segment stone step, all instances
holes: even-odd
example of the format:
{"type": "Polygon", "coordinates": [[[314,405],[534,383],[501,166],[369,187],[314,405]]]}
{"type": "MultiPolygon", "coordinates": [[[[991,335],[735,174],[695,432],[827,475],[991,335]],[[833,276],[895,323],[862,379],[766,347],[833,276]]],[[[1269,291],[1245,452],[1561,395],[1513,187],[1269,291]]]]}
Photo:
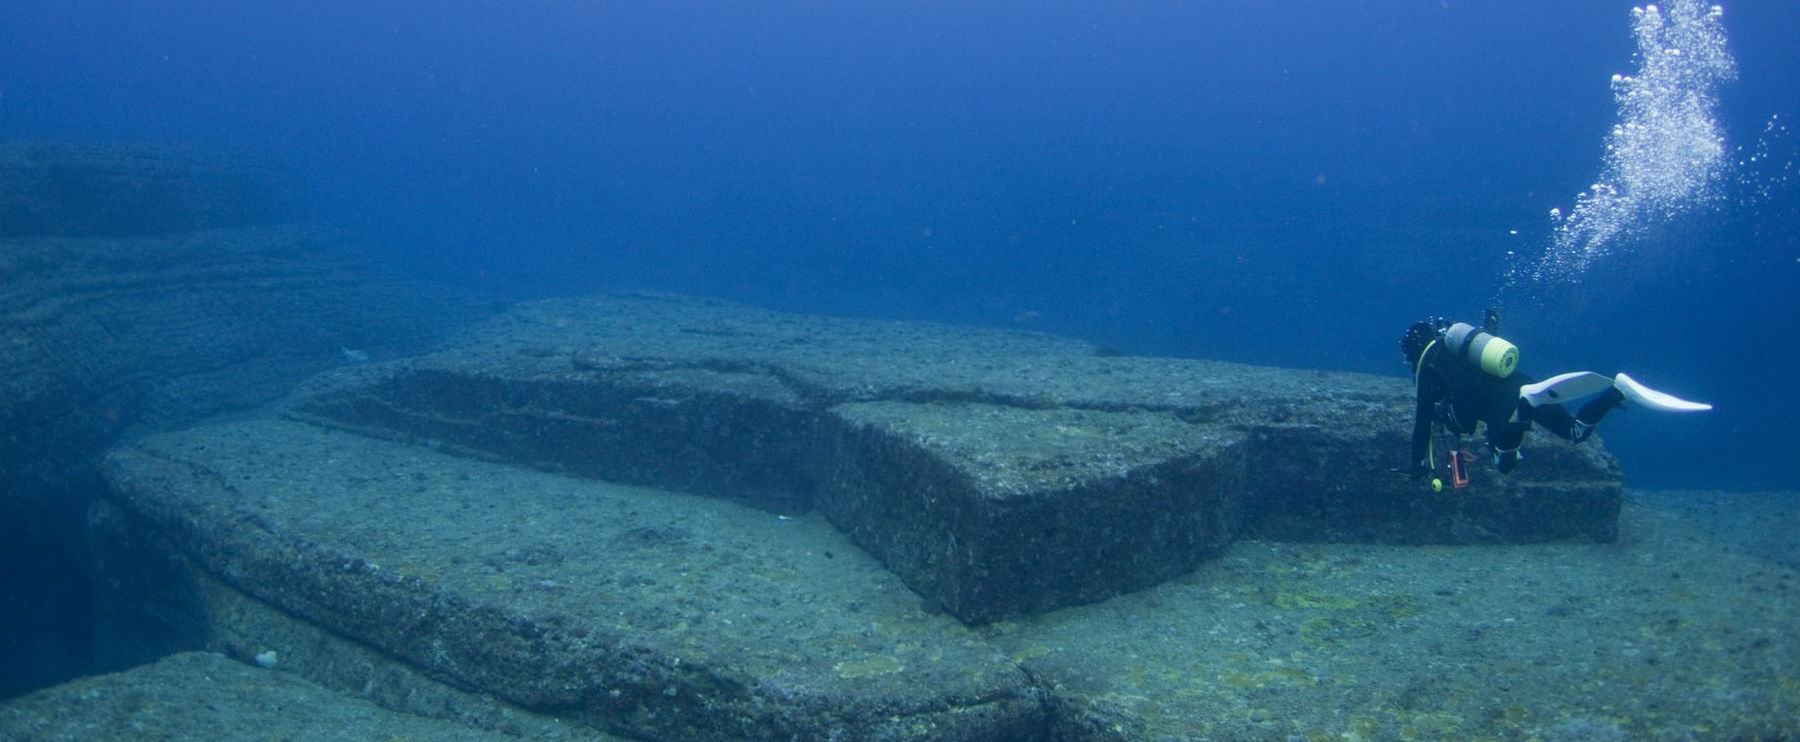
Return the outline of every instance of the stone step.
{"type": "Polygon", "coordinates": [[[158,616],[168,634],[138,638],[102,627],[101,636],[141,645],[199,646],[246,656],[276,651],[284,668],[412,713],[464,707],[480,696],[631,737],[651,739],[858,739],[975,740],[1017,738],[1046,726],[1038,691],[1013,661],[948,614],[922,610],[920,598],[817,515],[785,516],[728,501],[531,470],[285,420],[252,420],[154,436],[113,450],[103,466],[112,492],[93,518],[96,561],[112,592],[101,601],[123,626],[158,616]]]}
{"type": "Polygon", "coordinates": [[[722,302],[657,296],[608,296],[527,304],[477,327],[437,354],[331,373],[310,383],[290,408],[295,418],[542,469],[722,497],[787,514],[816,509],[934,605],[974,624],[1098,600],[1182,574],[1236,538],[1413,543],[1483,543],[1614,537],[1622,488],[1616,463],[1598,447],[1532,439],[1524,450],[1531,464],[1511,478],[1480,468],[1470,488],[1435,493],[1393,471],[1404,465],[1412,404],[1404,379],[1185,360],[1103,356],[1084,343],[1035,333],[789,315],[722,302]]]}
{"type": "MultiPolygon", "coordinates": [[[[118,673],[84,678],[0,703],[0,739],[36,742],[148,742],[170,740],[320,739],[429,740],[436,742],[500,742],[527,739],[545,742],[610,742],[619,738],[553,720],[513,717],[507,732],[489,731],[448,720],[404,714],[321,687],[295,674],[247,664],[213,653],[188,651],[118,673]]],[[[264,661],[279,666],[271,654],[264,661]]]]}

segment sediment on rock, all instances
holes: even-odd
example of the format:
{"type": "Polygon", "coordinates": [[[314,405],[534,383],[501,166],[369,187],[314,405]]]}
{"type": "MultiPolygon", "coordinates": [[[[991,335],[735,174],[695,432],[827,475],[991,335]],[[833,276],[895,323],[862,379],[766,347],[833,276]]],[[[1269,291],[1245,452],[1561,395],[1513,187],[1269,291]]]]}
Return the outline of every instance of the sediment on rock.
{"type": "Polygon", "coordinates": [[[105,602],[119,611],[170,616],[163,641],[251,657],[264,646],[280,652],[292,669],[347,693],[372,695],[368,677],[395,677],[383,664],[409,668],[406,694],[384,693],[385,702],[415,714],[454,708],[456,718],[481,718],[479,704],[452,689],[617,733],[652,739],[835,739],[986,740],[1043,727],[1040,693],[1014,663],[952,617],[920,611],[917,597],[819,518],[778,516],[720,500],[532,471],[287,421],[261,420],[151,437],[110,454],[106,472],[114,488],[95,545],[104,568],[117,575],[154,565],[149,579],[127,580],[105,602]],[[387,659],[370,666],[368,649],[387,659]]]}
{"type": "Polygon", "coordinates": [[[1612,537],[1622,490],[1616,464],[1598,448],[1532,441],[1532,468],[1510,479],[1483,471],[1467,490],[1438,494],[1395,474],[1411,409],[1410,389],[1393,378],[1166,359],[1099,357],[1081,343],[1040,335],[954,327],[797,317],[716,302],[665,297],[625,296],[535,303],[489,322],[440,353],[317,379],[290,406],[296,418],[547,469],[729,498],[785,513],[815,507],[935,605],[975,624],[1095,600],[1178,575],[1237,537],[1465,544],[1612,537]]]}
{"type": "Polygon", "coordinates": [[[298,178],[272,160],[244,155],[131,146],[0,143],[0,370],[0,563],[14,576],[12,599],[0,611],[0,662],[17,669],[0,680],[27,688],[85,669],[86,574],[78,538],[84,506],[99,488],[92,462],[107,445],[132,432],[170,429],[211,416],[267,404],[309,376],[329,367],[423,351],[456,327],[490,314],[490,308],[453,295],[431,292],[382,272],[340,234],[309,222],[298,178]]]}

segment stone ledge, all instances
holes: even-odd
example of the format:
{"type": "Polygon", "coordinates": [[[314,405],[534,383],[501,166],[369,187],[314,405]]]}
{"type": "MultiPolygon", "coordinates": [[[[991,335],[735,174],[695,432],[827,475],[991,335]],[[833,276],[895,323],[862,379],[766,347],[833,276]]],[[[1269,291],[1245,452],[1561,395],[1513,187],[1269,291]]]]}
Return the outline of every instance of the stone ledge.
{"type": "Polygon", "coordinates": [[[1166,359],[1099,357],[1085,344],[1043,335],[931,325],[794,316],[708,300],[643,295],[532,303],[479,327],[441,353],[322,377],[297,396],[290,413],[301,419],[546,469],[729,498],[782,513],[816,508],[934,604],[973,624],[1096,600],[1183,573],[1236,537],[1472,544],[1613,537],[1622,490],[1616,463],[1597,447],[1530,440],[1526,471],[1508,479],[1483,470],[1469,489],[1435,495],[1391,471],[1404,458],[1411,403],[1408,385],[1393,378],[1166,359]]]}
{"type": "Polygon", "coordinates": [[[527,739],[549,742],[612,742],[618,738],[549,721],[513,727],[519,734],[488,731],[452,722],[390,711],[364,700],[332,692],[291,673],[255,667],[214,653],[188,651],[118,673],[82,679],[0,703],[0,738],[36,742],[273,739],[335,739],[354,733],[363,739],[407,739],[449,742],[498,742],[527,739]]]}
{"type": "Polygon", "coordinates": [[[242,153],[131,144],[80,144],[49,142],[0,141],[0,239],[41,236],[82,237],[136,237],[307,220],[309,210],[304,186],[292,169],[271,158],[242,153]]]}
{"type": "MultiPolygon", "coordinates": [[[[278,642],[294,629],[273,630],[262,604],[335,637],[330,643],[362,645],[438,683],[614,733],[653,739],[850,739],[983,740],[1044,727],[1040,695],[1014,663],[951,617],[919,611],[919,598],[819,518],[778,516],[719,500],[530,471],[287,421],[260,420],[156,436],[113,450],[104,466],[118,513],[95,542],[104,571],[136,586],[107,598],[114,611],[171,616],[172,643],[243,652],[245,641],[278,642]],[[126,573],[160,550],[133,543],[164,543],[179,555],[174,567],[134,580],[126,573]]],[[[347,649],[277,647],[310,676],[342,676],[315,656],[347,649]]]]}

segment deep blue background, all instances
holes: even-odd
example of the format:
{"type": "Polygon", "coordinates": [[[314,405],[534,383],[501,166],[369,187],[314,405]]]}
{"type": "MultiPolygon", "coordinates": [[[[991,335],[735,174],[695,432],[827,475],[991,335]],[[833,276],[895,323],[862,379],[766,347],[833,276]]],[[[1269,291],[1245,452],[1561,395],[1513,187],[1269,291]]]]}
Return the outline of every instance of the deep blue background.
{"type": "MultiPolygon", "coordinates": [[[[1601,139],[1615,118],[1607,77],[1633,68],[1628,2],[1393,0],[913,2],[319,2],[12,0],[0,8],[0,138],[127,140],[249,148],[289,157],[317,188],[320,211],[421,277],[525,297],[632,287],[721,296],[784,309],[1028,327],[1091,338],[1129,352],[1404,374],[1394,342],[1405,325],[1425,314],[1475,315],[1498,296],[1532,371],[1629,370],[1650,384],[1721,405],[1706,417],[1623,414],[1604,429],[1635,486],[1800,488],[1794,371],[1800,368],[1800,251],[1795,184],[1756,204],[1738,198],[1660,230],[1572,287],[1500,289],[1509,251],[1535,255],[1547,244],[1547,209],[1564,206],[1600,172],[1601,139]]],[[[1800,66],[1792,49],[1800,8],[1787,0],[1744,0],[1725,8],[1741,79],[1723,92],[1732,144],[1753,146],[1771,115],[1800,116],[1800,66]]],[[[1777,139],[1778,167],[1793,156],[1793,138],[1777,139]]]]}

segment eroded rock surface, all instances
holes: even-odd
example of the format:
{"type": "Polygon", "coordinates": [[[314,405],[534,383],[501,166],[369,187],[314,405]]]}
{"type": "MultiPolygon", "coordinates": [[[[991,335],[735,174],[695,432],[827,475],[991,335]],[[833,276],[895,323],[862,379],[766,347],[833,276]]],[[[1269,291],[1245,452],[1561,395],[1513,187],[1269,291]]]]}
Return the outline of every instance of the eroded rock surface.
{"type": "Polygon", "coordinates": [[[427,291],[379,273],[338,235],[297,220],[306,214],[297,179],[269,161],[253,157],[140,147],[0,143],[0,574],[6,574],[0,613],[0,695],[86,670],[87,593],[80,535],[87,501],[98,488],[91,461],[125,431],[166,429],[276,400],[308,375],[371,354],[377,359],[427,349],[450,329],[488,315],[486,306],[427,291]]]}
{"type": "Polygon", "coordinates": [[[1390,471],[1405,455],[1410,393],[1402,380],[1180,360],[1100,357],[1082,343],[1037,334],[785,315],[721,302],[657,296],[614,296],[524,304],[471,330],[437,353],[321,374],[291,396],[280,417],[209,425],[116,447],[104,467],[111,494],[93,518],[102,571],[121,577],[103,602],[123,616],[160,618],[136,645],[209,648],[244,656],[277,644],[307,678],[405,710],[437,707],[480,718],[478,697],[644,739],[1068,739],[1092,720],[1062,695],[1077,679],[1036,677],[1023,653],[999,649],[1022,618],[1167,582],[1241,539],[1457,543],[1612,538],[1621,501],[1617,469],[1597,446],[1531,445],[1529,475],[1508,479],[1483,473],[1469,489],[1437,494],[1390,471]]]}
{"type": "Polygon", "coordinates": [[[779,516],[721,500],[504,466],[290,421],[262,420],[157,436],[113,452],[106,468],[117,494],[95,514],[96,544],[104,572],[122,577],[106,602],[126,620],[164,616],[165,634],[138,638],[138,644],[206,647],[250,657],[264,647],[280,651],[285,666],[353,695],[374,695],[400,710],[482,720],[481,696],[643,739],[854,739],[945,740],[1027,739],[1046,724],[1038,691],[1014,662],[950,616],[919,610],[919,598],[819,517],[779,516]]]}
{"type": "Polygon", "coordinates": [[[293,674],[241,663],[214,653],[186,652],[122,672],[86,678],[0,703],[0,739],[47,742],[280,739],[309,739],[430,740],[437,742],[504,742],[527,739],[549,742],[614,742],[617,738],[552,720],[514,719],[503,731],[488,731],[450,721],[397,713],[366,701],[330,691],[293,674]]]}
{"type": "Polygon", "coordinates": [[[794,316],[704,300],[633,296],[544,302],[523,307],[479,327],[443,353],[331,375],[314,383],[293,409],[303,419],[551,470],[730,498],[783,513],[817,509],[928,599],[969,622],[981,622],[1096,600],[1183,573],[1237,537],[1451,544],[1613,537],[1622,488],[1613,461],[1596,447],[1574,447],[1552,441],[1526,449],[1532,465],[1514,479],[1485,473],[1467,490],[1433,494],[1392,471],[1404,458],[1411,405],[1408,385],[1392,378],[1167,359],[1100,357],[1083,343],[1041,335],[943,326],[794,316]]]}

